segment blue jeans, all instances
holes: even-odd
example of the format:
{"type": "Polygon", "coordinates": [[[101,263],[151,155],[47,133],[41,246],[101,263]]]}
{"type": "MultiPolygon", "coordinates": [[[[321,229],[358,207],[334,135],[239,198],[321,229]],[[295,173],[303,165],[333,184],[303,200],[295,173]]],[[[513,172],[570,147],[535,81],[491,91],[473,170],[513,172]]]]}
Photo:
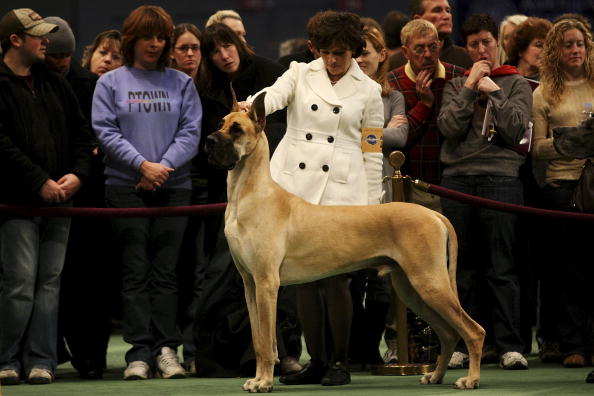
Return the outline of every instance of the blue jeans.
{"type": "MultiPolygon", "coordinates": [[[[133,346],[126,354],[126,362],[143,361],[152,366],[162,347],[166,346],[175,349],[180,345],[180,336],[177,324],[178,297],[177,276],[177,266],[181,245],[188,220],[187,217],[158,217],[154,218],[112,218],[112,225],[119,250],[121,254],[123,277],[122,282],[123,324],[124,340],[133,346]]],[[[171,206],[181,206],[190,204],[191,190],[162,189],[154,192],[144,191],[137,191],[132,187],[108,186],[106,188],[106,207],[127,208],[171,206]]]]}
{"type": "MultiPolygon", "coordinates": [[[[492,210],[447,199],[442,199],[443,213],[452,223],[457,233],[459,244],[457,283],[462,305],[467,312],[493,335],[490,340],[501,354],[514,351],[523,353],[524,347],[520,331],[520,288],[518,272],[518,264],[515,260],[518,218],[516,214],[492,210]]],[[[440,185],[446,188],[481,197],[513,204],[523,204],[523,190],[521,181],[515,177],[491,176],[444,176],[440,185]]]]}
{"type": "Polygon", "coordinates": [[[23,368],[27,373],[33,368],[44,368],[53,372],[57,365],[57,330],[60,287],[60,276],[63,266],[70,224],[70,218],[27,218],[0,216],[0,369],[13,369],[18,372],[23,368]]]}

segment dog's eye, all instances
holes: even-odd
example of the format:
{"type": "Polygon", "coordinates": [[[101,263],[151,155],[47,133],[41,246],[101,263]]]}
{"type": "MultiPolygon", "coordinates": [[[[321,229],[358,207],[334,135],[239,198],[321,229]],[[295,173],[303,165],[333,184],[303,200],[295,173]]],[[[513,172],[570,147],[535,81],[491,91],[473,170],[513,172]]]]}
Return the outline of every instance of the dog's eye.
{"type": "Polygon", "coordinates": [[[231,135],[235,136],[236,137],[240,136],[243,132],[243,130],[240,125],[236,122],[234,122],[231,126],[229,130],[231,135]]]}

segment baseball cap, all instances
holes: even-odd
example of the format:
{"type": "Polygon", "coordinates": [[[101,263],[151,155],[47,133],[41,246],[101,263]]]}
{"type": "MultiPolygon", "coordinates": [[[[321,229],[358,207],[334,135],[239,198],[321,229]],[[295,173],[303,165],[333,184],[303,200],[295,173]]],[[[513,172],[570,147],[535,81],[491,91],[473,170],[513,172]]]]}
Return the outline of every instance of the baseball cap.
{"type": "Polygon", "coordinates": [[[14,9],[5,14],[0,20],[0,40],[4,40],[12,34],[23,32],[32,36],[44,36],[59,29],[57,25],[45,22],[41,16],[30,8],[21,8],[19,9],[14,9]]]}

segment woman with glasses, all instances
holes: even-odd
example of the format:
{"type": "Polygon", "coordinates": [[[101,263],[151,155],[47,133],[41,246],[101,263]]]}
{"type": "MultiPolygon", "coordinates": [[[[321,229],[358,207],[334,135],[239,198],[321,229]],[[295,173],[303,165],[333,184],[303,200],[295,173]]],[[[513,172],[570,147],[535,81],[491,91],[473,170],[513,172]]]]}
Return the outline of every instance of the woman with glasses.
{"type": "Polygon", "coordinates": [[[189,75],[196,84],[198,76],[198,72],[201,61],[201,55],[200,46],[201,34],[198,28],[194,25],[190,23],[183,23],[176,26],[173,34],[171,58],[172,67],[189,75]]]}

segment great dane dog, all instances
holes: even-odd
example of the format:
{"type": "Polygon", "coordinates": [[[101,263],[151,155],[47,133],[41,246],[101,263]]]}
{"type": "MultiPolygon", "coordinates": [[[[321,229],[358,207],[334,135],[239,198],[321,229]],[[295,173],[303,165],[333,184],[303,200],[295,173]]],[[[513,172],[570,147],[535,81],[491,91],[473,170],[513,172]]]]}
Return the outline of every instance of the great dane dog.
{"type": "Polygon", "coordinates": [[[402,301],[430,324],[438,335],[441,343],[441,352],[434,372],[425,375],[419,380],[423,384],[441,383],[457,341],[462,337],[469,352],[469,375],[457,380],[453,386],[460,389],[477,388],[479,383],[481,355],[485,332],[462,308],[459,302],[456,283],[457,237],[451,223],[442,215],[419,205],[399,202],[379,205],[359,206],[327,206],[313,205],[281,188],[271,177],[269,161],[269,148],[265,132],[264,92],[255,99],[249,112],[240,111],[236,101],[230,114],[224,117],[219,130],[209,135],[206,140],[206,148],[211,164],[228,169],[228,204],[225,214],[225,233],[234,262],[243,279],[257,364],[256,377],[246,381],[242,389],[251,392],[271,392],[273,384],[273,368],[277,359],[275,328],[278,289],[280,285],[304,283],[365,268],[376,268],[380,274],[390,273],[393,285],[402,301]]]}

